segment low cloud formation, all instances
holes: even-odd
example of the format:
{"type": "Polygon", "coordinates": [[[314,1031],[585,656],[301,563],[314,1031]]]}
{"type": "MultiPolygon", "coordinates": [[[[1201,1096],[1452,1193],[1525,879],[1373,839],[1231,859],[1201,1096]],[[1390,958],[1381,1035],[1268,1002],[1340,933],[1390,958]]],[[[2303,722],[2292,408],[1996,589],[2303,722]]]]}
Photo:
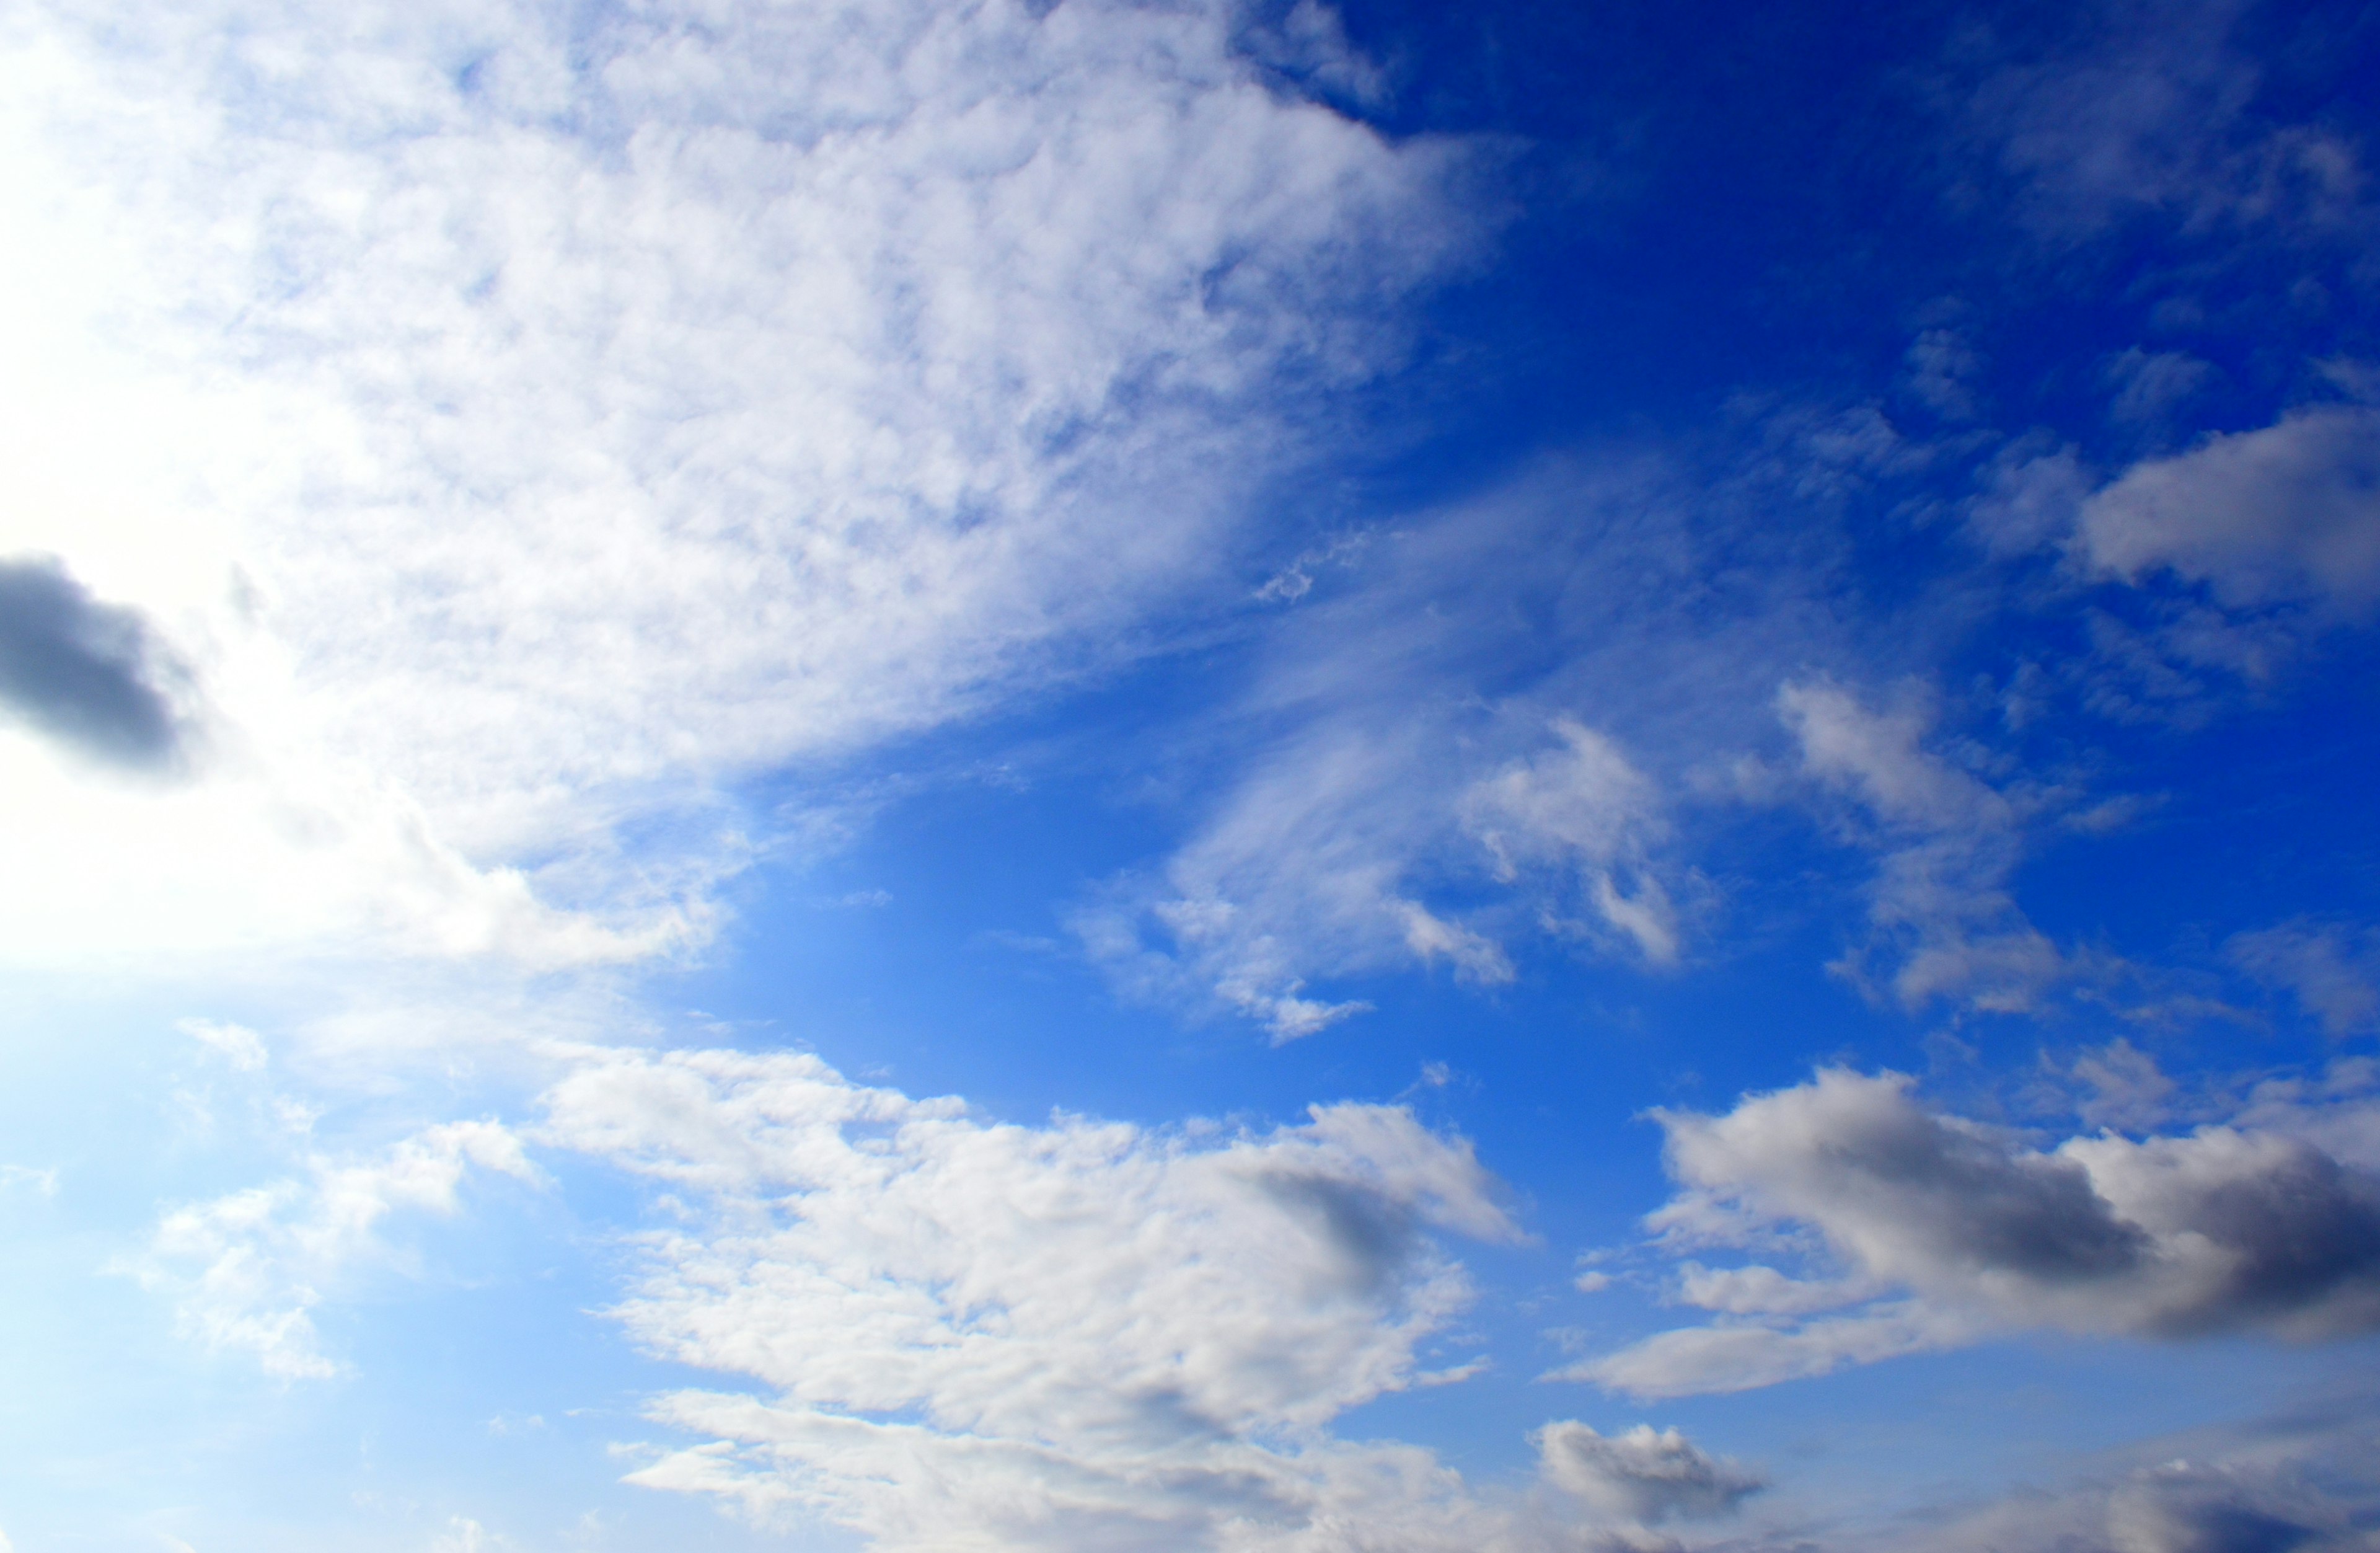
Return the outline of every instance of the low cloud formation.
{"type": "Polygon", "coordinates": [[[1765,1480],[1732,1461],[1707,1455],[1675,1428],[1658,1432],[1645,1424],[1610,1437],[1572,1420],[1548,1424],[1533,1437],[1540,1453],[1541,1472],[1548,1481],[1609,1516],[1644,1524],[1726,1514],[1765,1486],[1765,1480]]]}
{"type": "Polygon", "coordinates": [[[1815,1238],[1851,1278],[1842,1303],[1881,1289],[1894,1297],[1802,1321],[1811,1283],[1746,1269],[1714,1304],[1732,1314],[1709,1327],[1676,1330],[1563,1373],[1647,1397],[1738,1389],[2025,1327],[2174,1339],[2246,1329],[2307,1341],[2380,1330],[2380,1178],[2273,1125],[2202,1127],[2190,1134],[2133,1140],[2106,1132],[2038,1151],[1992,1129],[1922,1107],[1905,1077],[1828,1070],[1804,1085],[1747,1099],[1725,1117],[1661,1111],[1670,1171],[1688,1190],[1651,1221],[1671,1244],[1790,1245],[1793,1235],[1815,1238]],[[1781,1296],[1762,1310],[1764,1287],[1781,1296]]]}
{"type": "Polygon", "coordinates": [[[0,709],[85,755],[133,771],[160,772],[175,769],[186,754],[188,729],[176,699],[188,694],[188,674],[137,610],[99,602],[55,559],[20,557],[0,561],[0,709]]]}
{"type": "Polygon", "coordinates": [[[2380,410],[2334,405],[2300,410],[2260,431],[2211,436],[2190,452],[2140,463],[2082,504],[2077,522],[2076,548],[2094,569],[2131,582],[2162,571],[2206,586],[2221,603],[2238,607],[2314,601],[2345,614],[2365,616],[2380,599],[2380,410]]]}
{"type": "Polygon", "coordinates": [[[681,1217],[640,1240],[643,1272],[616,1315],[657,1355],[759,1383],[760,1392],[687,1390],[659,1400],[654,1417],[706,1443],[656,1454],[634,1482],[724,1498],[760,1520],[809,1514],[856,1529],[884,1548],[1078,1548],[1132,1547],[1539,1548],[1552,1535],[1533,1510],[1485,1502],[1424,1449],[1336,1441],[1327,1425],[1347,1407],[1423,1381],[1420,1351],[1468,1300],[1467,1279],[1433,1244],[1432,1230],[1504,1241],[1515,1233],[1467,1144],[1429,1133],[1401,1107],[1318,1107],[1305,1124],[1257,1133],[1217,1128],[1166,1133],[1061,1117],[1041,1129],[987,1123],[959,1104],[853,1084],[812,1057],[705,1051],[596,1058],[551,1091],[541,1138],[667,1186],[681,1217]]]}

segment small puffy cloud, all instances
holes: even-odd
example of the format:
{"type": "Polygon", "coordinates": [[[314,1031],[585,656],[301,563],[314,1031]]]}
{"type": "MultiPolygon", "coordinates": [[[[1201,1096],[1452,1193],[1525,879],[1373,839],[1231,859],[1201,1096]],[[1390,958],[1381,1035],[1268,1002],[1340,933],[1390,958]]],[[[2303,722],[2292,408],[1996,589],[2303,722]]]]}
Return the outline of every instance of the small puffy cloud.
{"type": "Polygon", "coordinates": [[[1881,984],[1911,1009],[1945,997],[1987,1011],[2024,1009],[2070,969],[2064,955],[2024,916],[2006,887],[2021,854],[2022,815],[2008,796],[1925,746],[1930,720],[1915,708],[1877,711],[1841,687],[1823,680],[1786,683],[1778,692],[1778,712],[1800,745],[1803,770],[1823,789],[1850,801],[1865,820],[1846,826],[1849,838],[1878,853],[1877,874],[1870,891],[1871,940],[1834,966],[1865,990],[1881,984]]]}
{"type": "Polygon", "coordinates": [[[1698,1519],[1726,1514],[1765,1486],[1765,1479],[1730,1460],[1706,1454],[1675,1428],[1658,1432],[1645,1424],[1609,1437],[1574,1420],[1547,1424],[1532,1437],[1540,1453],[1540,1471],[1548,1481],[1604,1514],[1649,1525],[1671,1519],[1698,1519]]]}
{"type": "Polygon", "coordinates": [[[177,1022],[176,1028],[218,1054],[236,1070],[243,1071],[260,1070],[268,1064],[268,1054],[261,1037],[254,1031],[235,1023],[200,1019],[188,1019],[177,1022]]]}
{"type": "Polygon", "coordinates": [[[389,1253],[380,1228],[392,1214],[407,1210],[443,1217],[459,1211],[462,1180],[474,1168],[534,1182],[538,1178],[513,1132],[492,1120],[435,1125],[395,1144],[378,1158],[358,1161],[312,1160],[307,1180],[289,1179],[172,1210],[161,1219],[144,1253],[122,1266],[146,1287],[173,1298],[178,1331],[212,1349],[248,1351],[268,1374],[289,1379],[337,1376],[343,1366],[322,1351],[310,1312],[334,1282],[389,1253]]]}
{"type": "Polygon", "coordinates": [[[1069,923],[1089,955],[1134,996],[1196,1006],[1213,1000],[1266,1024],[1277,1042],[1310,1035],[1367,1006],[1306,996],[1307,980],[1415,964],[1449,966],[1466,980],[1490,984],[1510,980],[1512,970],[1501,945],[1420,900],[1411,876],[1453,828],[1453,805],[1441,782],[1424,776],[1442,754],[1430,746],[1440,730],[1419,719],[1392,729],[1328,719],[1261,756],[1201,830],[1169,861],[1158,880],[1128,880],[1074,912],[1069,923]]]}
{"type": "Polygon", "coordinates": [[[592,1058],[552,1090],[540,1138],[669,1186],[680,1220],[639,1238],[642,1271],[616,1315],[652,1351],[759,1388],[677,1393],[656,1403],[656,1416],[708,1442],[661,1455],[634,1481],[722,1497],[761,1515],[806,1512],[862,1531],[885,1548],[1198,1546],[1231,1532],[1233,1546],[1289,1548],[1395,1528],[1415,1547],[1527,1547],[1516,1511],[1491,1510],[1422,1450],[1337,1442],[1327,1426],[1345,1408],[1429,1379],[1419,1351],[1468,1300],[1466,1278],[1435,1246],[1434,1230],[1505,1240],[1515,1232],[1467,1144],[1429,1132],[1399,1107],[1327,1106],[1294,1127],[1156,1132],[1062,1117],[1038,1129],[986,1122],[958,1105],[853,1084],[812,1057],[705,1051],[592,1058]]]}
{"type": "MultiPolygon", "coordinates": [[[[1670,1333],[1565,1373],[1644,1395],[1735,1389],[2027,1327],[2174,1339],[2245,1329],[2311,1340],[2380,1329],[2380,1179],[2301,1137],[2269,1127],[2214,1126],[2137,1141],[2104,1131],[2038,1151],[1990,1129],[1919,1106],[1905,1077],[1826,1070],[1806,1084],[1746,1099],[1724,1117],[1662,1111],[1670,1169],[1688,1192],[1653,1222],[1678,1239],[1750,1239],[1780,1233],[1813,1235],[1851,1276],[1843,1303],[1881,1289],[1912,1296],[1797,1324],[1780,1320],[1792,1307],[1670,1333]]],[[[1742,1292],[1785,1288],[1748,1271],[1742,1292]]]]}
{"type": "Polygon", "coordinates": [[[161,640],[140,612],[98,601],[53,557],[0,558],[0,710],[90,757],[144,773],[172,770],[186,757],[190,734],[184,705],[190,694],[188,670],[161,640]]]}
{"type": "Polygon", "coordinates": [[[2380,410],[2356,406],[2324,406],[2296,411],[2262,431],[2214,435],[2191,451],[2138,464],[2081,505],[2075,544],[2081,557],[2101,573],[2135,582],[2161,571],[2207,585],[2221,602],[2238,606],[2311,600],[2359,616],[2380,601],[2380,410]]]}
{"type": "Polygon", "coordinates": [[[1670,896],[1645,863],[1646,846],[1666,832],[1658,793],[1611,738],[1564,715],[1550,725],[1560,742],[1555,748],[1514,764],[1473,786],[1462,800],[1467,825],[1493,855],[1500,877],[1512,881],[1524,866],[1550,863],[1581,871],[1588,898],[1605,924],[1653,965],[1673,965],[1680,956],[1680,925],[1670,896]]]}

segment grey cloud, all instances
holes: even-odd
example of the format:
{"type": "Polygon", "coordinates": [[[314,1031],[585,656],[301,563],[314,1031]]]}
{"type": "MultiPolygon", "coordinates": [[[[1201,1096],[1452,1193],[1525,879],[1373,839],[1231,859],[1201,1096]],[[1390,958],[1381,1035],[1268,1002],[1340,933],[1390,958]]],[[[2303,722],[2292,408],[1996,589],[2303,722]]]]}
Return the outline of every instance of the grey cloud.
{"type": "Polygon", "coordinates": [[[54,558],[19,557],[0,561],[0,707],[79,752],[120,766],[149,771],[171,769],[185,755],[188,735],[175,701],[189,676],[137,610],[99,602],[54,558]]]}
{"type": "Polygon", "coordinates": [[[2307,1340],[2380,1330],[2380,1180],[2298,1135],[2225,1125],[2139,1141],[2105,1133],[2035,1151],[1999,1132],[1920,1107],[1906,1078],[1828,1070],[1804,1085],[1746,1099],[1725,1117],[1662,1112],[1670,1170],[1689,1192],[1652,1221],[1676,1241],[1743,1241],[1749,1231],[1814,1235],[1863,1283],[1916,1296],[1803,1325],[1728,1323],[1667,1333],[1564,1374],[1646,1396],[1732,1390],[2025,1327],[2174,1339],[2245,1329],[2307,1340]]]}
{"type": "Polygon", "coordinates": [[[1718,1516],[1733,1510],[1742,1500],[1766,1486],[1766,1480],[1731,1460],[1709,1456],[1675,1428],[1658,1432],[1643,1424],[1622,1434],[1606,1437],[1582,1422],[1560,1421],[1548,1424],[1532,1437],[1540,1452],[1540,1470],[1547,1480],[1605,1514],[1644,1523],[1718,1516]]]}
{"type": "Polygon", "coordinates": [[[2380,410],[2329,405],[2298,411],[2262,430],[2211,437],[2189,453],[2142,462],[2081,506],[2076,540],[2082,558],[2099,572],[2136,582],[2161,570],[2206,586],[2225,604],[2248,606],[2313,599],[2357,614],[2380,602],[2380,410]]]}
{"type": "Polygon", "coordinates": [[[1431,1133],[1394,1107],[1317,1107],[1305,1125],[1257,1134],[1210,1128],[1171,1134],[1062,1117],[1044,1129],[991,1124],[957,1104],[855,1085],[812,1057],[700,1052],[610,1054],[584,1064],[550,1092],[543,1140],[646,1177],[670,1191],[673,1229],[641,1241],[642,1275],[615,1315],[649,1350],[736,1378],[737,1392],[688,1391],[658,1400],[656,1415],[709,1443],[656,1456],[631,1480],[849,1525],[883,1548],[1355,1546],[1530,1552],[1568,1545],[1525,1506],[1488,1504],[1424,1449],[1333,1439],[1328,1425],[1346,1408],[1421,1382],[1420,1348],[1467,1303],[1471,1286],[1426,1229],[1511,1240],[1517,1234],[1467,1143],[1431,1133]]]}

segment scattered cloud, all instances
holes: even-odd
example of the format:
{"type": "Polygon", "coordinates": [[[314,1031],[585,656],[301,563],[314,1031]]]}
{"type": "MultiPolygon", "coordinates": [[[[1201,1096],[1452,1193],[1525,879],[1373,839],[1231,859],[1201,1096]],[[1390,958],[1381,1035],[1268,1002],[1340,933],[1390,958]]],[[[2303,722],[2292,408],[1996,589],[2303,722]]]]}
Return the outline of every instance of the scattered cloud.
{"type": "Polygon", "coordinates": [[[1542,1473],[1550,1483],[1609,1516],[1644,1524],[1726,1514],[1767,1485],[1765,1479],[1730,1460],[1709,1456],[1674,1428],[1658,1432],[1645,1424],[1609,1437],[1573,1420],[1547,1424],[1531,1437],[1539,1449],[1542,1473]]]}
{"type": "Polygon", "coordinates": [[[1480,1500],[1424,1450],[1335,1441],[1328,1425],[1348,1407],[1430,1379],[1419,1354],[1468,1301],[1468,1280],[1434,1245],[1433,1231],[1506,1241],[1517,1233],[1467,1144],[1427,1131],[1402,1107],[1324,1106],[1305,1123],[1261,1132],[1207,1126],[1160,1132],[1062,1117],[1037,1129],[978,1120],[960,1104],[856,1085],[808,1056],[694,1051],[593,1058],[551,1090],[540,1138],[666,1185],[682,1218],[638,1239],[642,1272],[614,1315],[656,1354],[757,1383],[761,1392],[686,1390],[659,1400],[653,1416],[708,1442],[659,1453],[632,1481],[722,1497],[762,1517],[806,1511],[866,1533],[881,1547],[1083,1547],[1226,1537],[1250,1548],[1361,1545],[1397,1527],[1415,1547],[1535,1546],[1526,1515],[1480,1500]]]}
{"type": "MultiPolygon", "coordinates": [[[[2261,70],[2232,41],[2245,5],[2239,0],[2197,0],[2172,6],[2096,5],[2074,8],[2066,38],[2029,57],[1998,57],[1982,74],[1965,105],[1969,131],[1992,149],[2003,173],[2015,181],[2019,218],[2044,238],[2069,241],[2097,236],[2131,217],[2154,212],[2193,232],[2261,228],[2293,237],[2337,228],[2360,214],[2358,159],[2354,144],[2319,125],[2276,122],[2259,109],[2261,70]]],[[[1972,41],[1987,57],[1998,51],[1972,41]]]]}
{"type": "Polygon", "coordinates": [[[2373,1473],[2368,1430],[2342,1415],[2336,1403],[2221,1428],[2147,1439],[2062,1484],[2025,1487],[1985,1502],[1941,1507],[1907,1517],[1882,1535],[1854,1539],[1852,1546],[1902,1547],[1916,1544],[1951,1553],[2048,1553],[2070,1548],[2107,1548],[2112,1553],[2350,1553],[2367,1545],[2372,1519],[2380,1510],[2380,1481],[2373,1473]]]}
{"type": "Polygon", "coordinates": [[[1978,1009],[2006,1012],[2030,1009],[2046,987],[2070,972],[2069,960],[2024,916],[2007,887],[2021,854],[2023,813],[2005,793],[1925,747],[1931,721],[1921,705],[1877,712],[1838,685],[1822,680],[1786,683],[1778,693],[1778,711],[1800,745],[1802,770],[1824,789],[1851,800],[1865,818],[1848,834],[1880,855],[1870,899],[1871,940],[1835,966],[1862,989],[1881,989],[1911,1009],[1945,997],[1978,1009]]]}
{"type": "Polygon", "coordinates": [[[242,1071],[257,1071],[266,1067],[269,1059],[267,1051],[258,1033],[237,1024],[201,1019],[187,1019],[177,1022],[176,1028],[218,1054],[234,1069],[242,1071]]]}
{"type": "Polygon", "coordinates": [[[433,1125],[368,1161],[310,1160],[307,1179],[289,1179],[173,1210],[163,1216],[145,1252],[118,1267],[174,1301],[177,1330],[212,1349],[248,1351],[268,1375],[289,1379],[329,1377],[342,1373],[342,1363],[323,1351],[310,1312],[329,1287],[392,1253],[380,1230],[383,1220],[402,1210],[448,1217],[459,1211],[462,1180],[475,1168],[533,1183],[540,1179],[513,1133],[493,1121],[465,1121],[433,1125]]]}
{"type": "Polygon", "coordinates": [[[2081,504],[2077,520],[2077,556],[2100,573],[2135,583],[2160,572],[2206,585],[2220,602],[2235,607],[2312,601],[2349,615],[2362,615],[2380,600],[2380,410],[2356,406],[2320,406],[2293,411],[2265,430],[2211,436],[2188,452],[2139,463],[2081,504]]]}
{"type": "Polygon", "coordinates": [[[2109,1132],[2070,1139],[2045,1152],[1966,1119],[1924,1109],[1904,1077],[1826,1070],[1806,1084],[1746,1099],[1723,1118],[1662,1111],[1670,1167],[1687,1192],[1650,1222],[1677,1243],[1755,1241],[1791,1230],[1813,1235],[1851,1278],[1840,1305],[1880,1289],[1904,1296],[1799,1324],[1779,1319],[1809,1308],[1808,1286],[1768,1269],[1745,1269],[1729,1292],[1786,1294],[1772,1311],[1738,1298],[1743,1319],[1669,1333],[1562,1373],[1645,1396],[1737,1389],[2026,1327],[2177,1339],[2244,1328],[2308,1341],[2380,1329],[2380,1178],[2275,1125],[2205,1125],[2188,1134],[2131,1139],[2109,1132]]]}
{"type": "Polygon", "coordinates": [[[1461,800],[1468,826],[1492,855],[1498,878],[1511,883],[1526,865],[1552,864],[1582,874],[1587,896],[1605,925],[1655,966],[1675,964],[1681,953],[1679,914],[1647,861],[1648,847],[1667,834],[1660,796],[1612,740],[1565,715],[1553,720],[1556,747],[1514,764],[1472,786],[1461,800]]]}

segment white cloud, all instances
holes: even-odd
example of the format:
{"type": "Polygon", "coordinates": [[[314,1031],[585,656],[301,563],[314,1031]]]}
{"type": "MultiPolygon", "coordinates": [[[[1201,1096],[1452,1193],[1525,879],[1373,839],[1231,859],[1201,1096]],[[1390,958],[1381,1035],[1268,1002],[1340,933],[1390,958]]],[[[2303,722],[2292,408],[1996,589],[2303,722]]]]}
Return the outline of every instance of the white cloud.
{"type": "Polygon", "coordinates": [[[172,1296],[179,1332],[211,1348],[249,1351],[270,1376],[318,1379],[340,1374],[342,1364],[322,1351],[310,1310],[334,1284],[390,1253],[379,1229],[398,1210],[449,1216],[459,1210],[461,1182],[473,1168],[534,1182],[538,1178],[513,1133],[493,1121],[464,1121],[436,1125],[398,1143],[378,1158],[359,1162],[314,1157],[305,1180],[288,1179],[169,1211],[160,1221],[144,1253],[122,1266],[146,1287],[172,1296]]]}
{"type": "Polygon", "coordinates": [[[1563,1373],[1647,1396],[1739,1389],[2022,1327],[2168,1338],[2247,1329],[2308,1340],[2380,1329],[2380,1179],[2279,1125],[2275,1103],[2252,1121],[2136,1141],[2106,1131],[2038,1151],[1976,1123],[1923,1109],[1905,1078],[1827,1070],[1804,1085],[1746,1099],[1723,1118],[1662,1111],[1670,1167],[1687,1192],[1653,1221],[1678,1240],[1755,1240],[1791,1230],[1815,1235],[1851,1277],[1841,1304],[1882,1288],[1913,1295],[1792,1326],[1776,1318],[1796,1308],[1666,1334],[1563,1373]]]}
{"type": "Polygon", "coordinates": [[[2081,505],[2075,544],[2081,558],[2101,573],[2136,583],[2160,571],[2208,585],[2219,601],[2234,606],[2316,600],[2347,613],[2362,614],[2380,602],[2380,410],[2348,405],[2299,410],[2261,431],[2213,435],[2187,453],[2141,462],[2081,505]]]}
{"type": "Polygon", "coordinates": [[[1557,748],[1516,763],[1472,786],[1461,801],[1469,825],[1494,857],[1499,876],[1510,882],[1525,864],[1553,863],[1582,872],[1595,910],[1649,963],[1673,965],[1681,955],[1678,914],[1658,877],[1646,866],[1649,845],[1664,838],[1667,827],[1658,793],[1611,739],[1565,715],[1555,719],[1551,728],[1560,741],[1557,748]]]}
{"type": "Polygon", "coordinates": [[[261,1070],[270,1058],[261,1037],[254,1031],[235,1023],[193,1018],[177,1021],[176,1028],[217,1053],[236,1070],[242,1071],[261,1070]]]}
{"type": "Polygon", "coordinates": [[[669,1185],[683,1219],[641,1238],[642,1272],[616,1316],[659,1355],[757,1382],[761,1393],[686,1391],[661,1400],[655,1417],[710,1441],[660,1454],[633,1481],[719,1495],[759,1515],[808,1513],[863,1531],[882,1547],[1041,1547],[1185,1545],[1318,1549],[1349,1546],[1535,1547],[1528,1516],[1479,1500],[1425,1450],[1334,1441],[1328,1425],[1352,1405],[1427,1380],[1418,1354],[1468,1299],[1468,1283],[1427,1231],[1509,1239],[1515,1232],[1467,1145],[1427,1132],[1401,1107],[1318,1107],[1306,1123],[1259,1133],[1208,1127],[1163,1133],[1062,1117],[1039,1129],[984,1122],[952,1102],[853,1085],[812,1057],[710,1051],[593,1058],[551,1091],[542,1138],[669,1185]]]}
{"type": "Polygon", "coordinates": [[[1788,682],[1778,693],[1779,712],[1800,743],[1803,769],[1825,787],[1852,799],[1871,819],[1852,837],[1881,854],[1870,903],[1871,940],[1835,966],[1864,989],[1874,985],[1871,962],[1881,962],[1885,984],[1901,1005],[1914,1009],[1942,997],[1997,1012],[2023,1009],[2070,969],[2065,956],[2027,920],[2006,887],[2021,852],[2022,814],[2007,795],[1923,746],[1930,720],[1917,710],[1874,711],[1836,684],[1788,682]]]}
{"type": "Polygon", "coordinates": [[[1454,829],[1455,813],[1442,776],[1442,728],[1418,716],[1395,729],[1327,719],[1261,757],[1200,832],[1170,860],[1160,881],[1129,881],[1075,913],[1071,924],[1089,953],[1135,996],[1196,1004],[1213,999],[1266,1023],[1277,1041],[1306,1036],[1366,1006],[1305,997],[1306,980],[1415,964],[1446,964],[1466,979],[1491,984],[1510,979],[1512,970],[1500,944],[1423,904],[1415,879],[1454,829]]]}
{"type": "MultiPolygon", "coordinates": [[[[783,762],[846,754],[1111,661],[1120,634],[1203,598],[1231,596],[1245,498],[1298,451],[1301,393],[1362,377],[1395,358],[1399,302],[1460,261],[1478,234],[1451,189],[1472,153],[1428,137],[1394,141],[1293,92],[1235,45],[1236,7],[899,4],[828,11],[658,6],[589,22],[528,5],[271,11],[125,4],[29,18],[0,59],[12,204],[34,215],[12,240],[7,398],[25,446],[0,553],[56,552],[103,596],[139,605],[194,666],[225,743],[220,766],[171,810],[83,795],[13,745],[0,753],[10,799],[56,815],[57,852],[26,861],[91,907],[34,926],[34,954],[190,935],[202,950],[395,925],[401,947],[556,960],[636,958],[699,937],[702,887],[745,855],[717,785],[783,762]],[[170,853],[176,868],[144,916],[106,923],[140,863],[170,853]],[[545,901],[589,899],[616,915],[547,920],[545,901]]],[[[1326,12],[1303,8],[1282,37],[1315,81],[1360,78],[1326,12]]]]}
{"type": "Polygon", "coordinates": [[[1609,1437],[1577,1421],[1558,1421],[1543,1426],[1533,1437],[1540,1452],[1541,1470],[1548,1481],[1609,1515],[1645,1524],[1725,1514],[1766,1485],[1764,1479],[1730,1460],[1709,1456],[1674,1428],[1658,1432],[1645,1424],[1609,1437]]]}
{"type": "Polygon", "coordinates": [[[14,1164],[0,1165],[0,1192],[27,1186],[43,1197],[55,1197],[57,1189],[58,1172],[55,1168],[35,1168],[14,1164]]]}
{"type": "Polygon", "coordinates": [[[431,1544],[431,1553],[493,1553],[508,1545],[507,1539],[489,1532],[478,1521],[457,1515],[451,1520],[448,1529],[431,1544]]]}

